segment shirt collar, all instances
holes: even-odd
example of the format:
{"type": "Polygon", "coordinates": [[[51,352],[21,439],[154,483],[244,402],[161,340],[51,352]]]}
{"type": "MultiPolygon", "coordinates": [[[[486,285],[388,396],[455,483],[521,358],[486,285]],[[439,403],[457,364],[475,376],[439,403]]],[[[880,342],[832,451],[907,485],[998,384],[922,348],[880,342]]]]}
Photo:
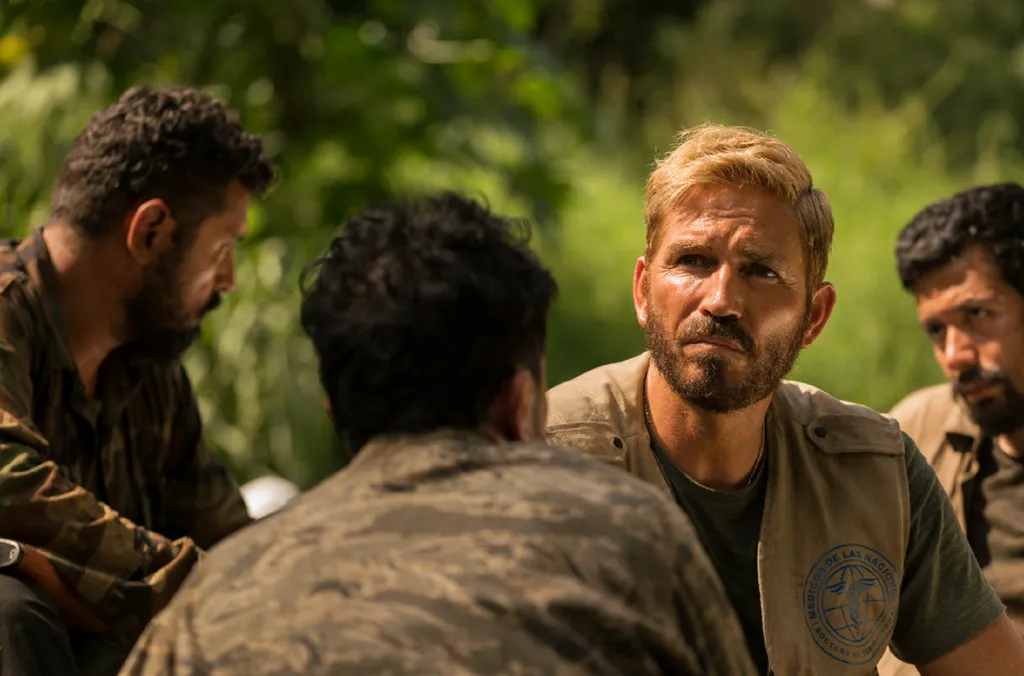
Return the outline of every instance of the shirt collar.
{"type": "Polygon", "coordinates": [[[965,403],[954,394],[950,384],[948,392],[953,404],[945,420],[944,429],[947,441],[956,450],[963,452],[970,452],[976,449],[986,435],[973,419],[965,403]]]}

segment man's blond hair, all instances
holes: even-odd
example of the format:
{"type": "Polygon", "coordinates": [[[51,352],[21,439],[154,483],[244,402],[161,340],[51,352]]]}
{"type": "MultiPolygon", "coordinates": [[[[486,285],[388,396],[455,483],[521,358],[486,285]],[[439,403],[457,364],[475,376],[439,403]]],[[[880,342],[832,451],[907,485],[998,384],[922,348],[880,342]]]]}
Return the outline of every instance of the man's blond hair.
{"type": "Polygon", "coordinates": [[[747,128],[716,125],[704,125],[682,131],[678,137],[678,145],[658,162],[647,183],[645,214],[647,230],[647,255],[651,254],[658,246],[661,226],[691,188],[702,185],[733,185],[754,187],[787,201],[792,205],[799,224],[807,262],[807,278],[812,292],[824,281],[834,229],[833,217],[827,195],[814,187],[810,170],[790,147],[771,135],[747,128]]]}

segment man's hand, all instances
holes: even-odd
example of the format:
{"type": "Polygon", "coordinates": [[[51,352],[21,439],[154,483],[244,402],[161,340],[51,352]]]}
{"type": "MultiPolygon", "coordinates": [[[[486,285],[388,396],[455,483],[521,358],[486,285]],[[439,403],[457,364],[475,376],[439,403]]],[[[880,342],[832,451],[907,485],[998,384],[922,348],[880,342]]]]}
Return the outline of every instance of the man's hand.
{"type": "MultiPolygon", "coordinates": [[[[52,598],[59,614],[69,625],[81,630],[97,633],[106,633],[108,629],[104,622],[86,606],[82,603],[73,590],[63,581],[46,556],[34,548],[20,545],[21,555],[15,564],[6,570],[12,574],[33,580],[45,590],[52,598]]],[[[7,541],[13,546],[19,546],[17,542],[7,541]]]]}
{"type": "Polygon", "coordinates": [[[966,676],[970,675],[999,676],[1017,676],[1024,673],[1024,640],[1020,636],[1012,623],[1005,613],[980,632],[950,652],[928,664],[917,667],[922,676],[966,676]]]}

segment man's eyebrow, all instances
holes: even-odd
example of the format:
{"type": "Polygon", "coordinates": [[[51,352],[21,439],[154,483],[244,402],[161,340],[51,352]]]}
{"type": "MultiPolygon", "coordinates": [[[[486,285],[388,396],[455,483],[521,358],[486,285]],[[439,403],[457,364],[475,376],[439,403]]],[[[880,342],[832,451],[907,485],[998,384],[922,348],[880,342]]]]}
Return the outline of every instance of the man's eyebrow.
{"type": "Polygon", "coordinates": [[[768,264],[773,266],[778,264],[778,257],[772,253],[744,247],[739,247],[739,253],[746,258],[755,263],[764,264],[768,264]]]}
{"type": "Polygon", "coordinates": [[[984,296],[971,295],[960,300],[946,310],[948,311],[961,312],[965,310],[974,309],[984,305],[988,305],[997,303],[997,298],[993,295],[982,295],[984,296]]]}
{"type": "MultiPolygon", "coordinates": [[[[753,247],[740,245],[736,249],[740,255],[754,263],[766,265],[770,267],[783,267],[780,258],[774,253],[753,247]]],[[[668,245],[666,250],[668,257],[674,259],[685,253],[700,254],[708,254],[711,248],[704,244],[686,240],[678,240],[668,245]]]]}
{"type": "Polygon", "coordinates": [[[976,307],[983,304],[999,303],[1000,295],[991,291],[986,291],[968,290],[957,293],[955,298],[953,304],[944,309],[947,311],[956,311],[971,307],[976,307]]]}
{"type": "Polygon", "coordinates": [[[976,308],[980,306],[994,303],[998,304],[999,300],[998,295],[992,294],[977,295],[973,294],[959,299],[950,306],[942,308],[941,311],[931,315],[920,321],[921,326],[925,326],[929,324],[943,324],[947,323],[942,317],[947,316],[951,313],[957,313],[976,308]]]}
{"type": "Polygon", "coordinates": [[[673,258],[684,252],[708,252],[708,247],[685,240],[677,240],[669,245],[667,251],[668,255],[673,258]]]}

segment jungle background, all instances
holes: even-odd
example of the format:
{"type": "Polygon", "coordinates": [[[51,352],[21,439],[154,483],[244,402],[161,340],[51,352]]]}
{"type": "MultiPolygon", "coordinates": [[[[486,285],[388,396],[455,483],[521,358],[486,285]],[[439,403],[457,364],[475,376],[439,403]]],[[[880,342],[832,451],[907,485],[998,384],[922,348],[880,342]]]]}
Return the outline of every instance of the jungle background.
{"type": "Polygon", "coordinates": [[[777,133],[800,153],[833,203],[837,228],[828,279],[837,286],[839,305],[821,339],[802,355],[792,376],[884,411],[911,390],[942,380],[894,270],[893,249],[896,232],[922,205],[978,182],[1021,179],[1024,136],[1024,4],[1018,0],[422,0],[248,0],[244,3],[191,0],[1,0],[0,5],[0,236],[19,236],[46,220],[49,192],[69,142],[92,114],[134,83],[201,85],[236,106],[248,127],[263,134],[283,173],[274,193],[253,208],[250,237],[238,253],[238,289],[210,319],[186,362],[201,401],[208,441],[245,480],[273,471],[307,488],[344,464],[324,411],[311,350],[299,327],[297,281],[301,265],[322,251],[348,214],[371,200],[447,187],[468,191],[500,210],[533,219],[536,247],[558,278],[562,294],[552,316],[548,352],[551,385],[643,349],[631,302],[631,271],[644,242],[643,187],[654,158],[668,150],[680,128],[708,121],[749,125],[777,133]]]}

